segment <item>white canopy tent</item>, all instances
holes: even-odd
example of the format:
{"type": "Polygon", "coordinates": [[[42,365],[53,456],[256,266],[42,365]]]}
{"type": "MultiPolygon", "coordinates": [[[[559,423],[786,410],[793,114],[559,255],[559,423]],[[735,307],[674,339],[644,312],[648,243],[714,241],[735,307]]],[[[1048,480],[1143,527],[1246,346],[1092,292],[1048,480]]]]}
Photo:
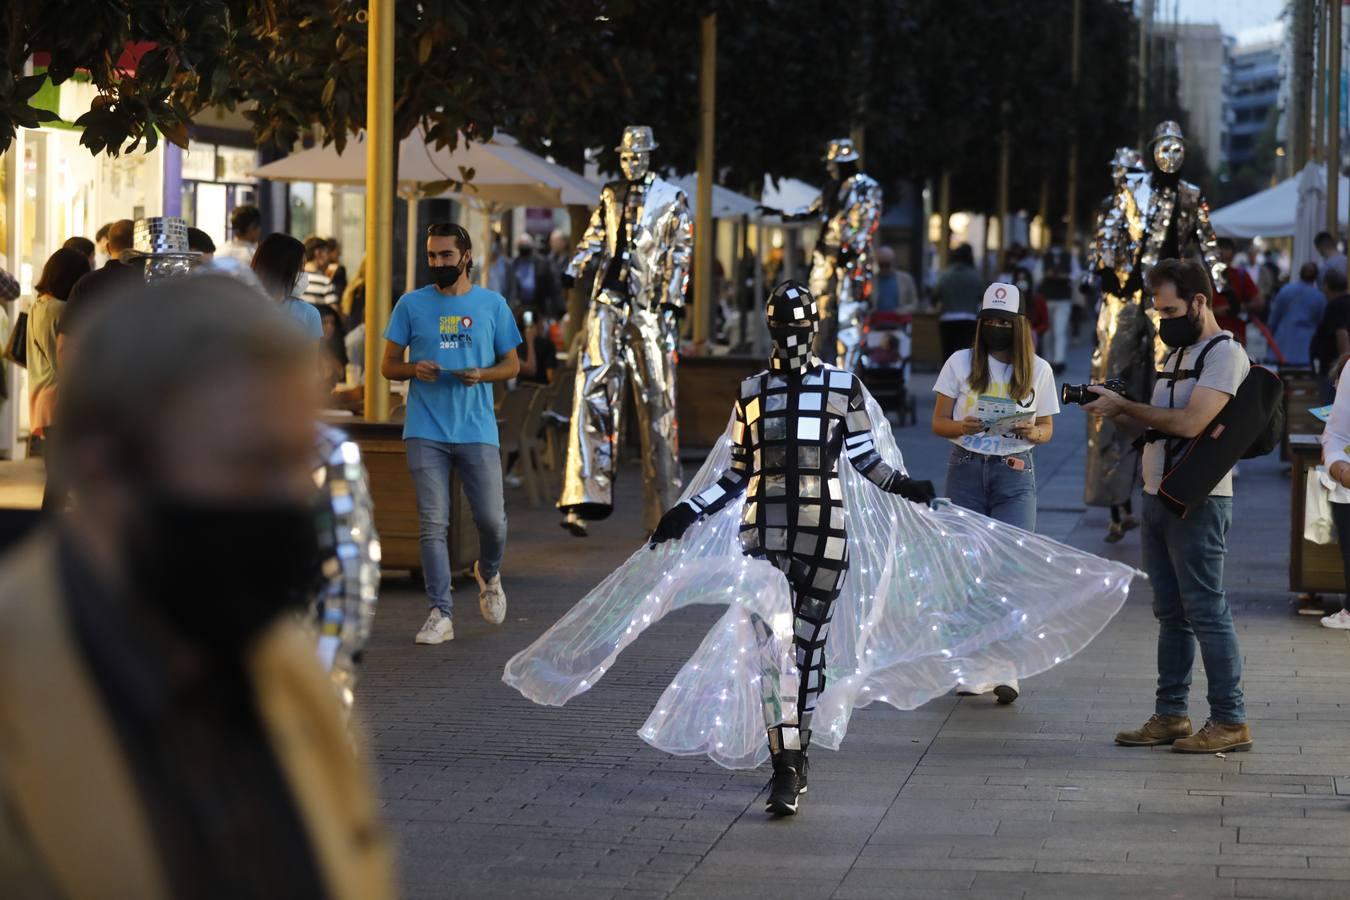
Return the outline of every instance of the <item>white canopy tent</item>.
{"type": "MultiPolygon", "coordinates": [[[[413,282],[416,260],[416,199],[425,196],[426,186],[447,180],[464,181],[464,170],[472,170],[472,177],[461,191],[447,193],[483,213],[487,224],[480,261],[480,278],[485,280],[491,267],[491,219],[504,209],[520,206],[553,207],[596,204],[600,187],[574,172],[524,149],[513,138],[499,133],[488,144],[461,139],[457,149],[437,149],[418,132],[404,139],[399,146],[398,180],[400,191],[408,201],[408,226],[407,285],[413,282]]],[[[273,180],[363,185],[367,182],[364,134],[350,141],[346,153],[339,153],[334,145],[306,149],[253,170],[250,175],[273,180]]]]}
{"type": "MultiPolygon", "coordinates": [[[[1299,176],[1292,177],[1272,187],[1213,212],[1211,218],[1217,235],[1235,238],[1275,237],[1292,237],[1296,235],[1299,209],[1300,181],[1304,176],[1320,178],[1325,186],[1325,169],[1310,163],[1299,176]]],[[[1350,205],[1350,180],[1341,175],[1339,191],[1339,221],[1345,222],[1350,205]]]]}

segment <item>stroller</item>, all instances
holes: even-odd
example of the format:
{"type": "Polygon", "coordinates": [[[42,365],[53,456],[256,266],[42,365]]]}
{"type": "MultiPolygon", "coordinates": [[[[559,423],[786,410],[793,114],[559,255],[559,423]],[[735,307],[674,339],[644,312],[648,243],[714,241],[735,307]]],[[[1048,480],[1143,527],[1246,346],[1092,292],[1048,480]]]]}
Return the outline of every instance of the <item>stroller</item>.
{"type": "Polygon", "coordinates": [[[917,424],[917,401],[906,388],[910,370],[911,340],[910,327],[912,316],[889,311],[877,311],[869,314],[864,324],[859,360],[855,372],[886,412],[896,411],[901,426],[917,424]]]}

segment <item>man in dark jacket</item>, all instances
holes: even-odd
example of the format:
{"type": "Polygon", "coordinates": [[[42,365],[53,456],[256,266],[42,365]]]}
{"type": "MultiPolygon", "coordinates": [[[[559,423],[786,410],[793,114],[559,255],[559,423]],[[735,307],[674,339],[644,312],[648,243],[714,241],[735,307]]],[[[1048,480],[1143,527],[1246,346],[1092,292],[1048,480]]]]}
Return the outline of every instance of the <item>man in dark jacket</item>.
{"type": "Polygon", "coordinates": [[[107,243],[109,258],[103,267],[80,278],[73,286],[67,300],[66,315],[88,315],[88,308],[102,298],[115,293],[129,282],[140,277],[140,271],[122,262],[120,257],[123,252],[132,249],[134,242],[134,222],[128,218],[114,222],[110,227],[107,236],[107,243]]]}

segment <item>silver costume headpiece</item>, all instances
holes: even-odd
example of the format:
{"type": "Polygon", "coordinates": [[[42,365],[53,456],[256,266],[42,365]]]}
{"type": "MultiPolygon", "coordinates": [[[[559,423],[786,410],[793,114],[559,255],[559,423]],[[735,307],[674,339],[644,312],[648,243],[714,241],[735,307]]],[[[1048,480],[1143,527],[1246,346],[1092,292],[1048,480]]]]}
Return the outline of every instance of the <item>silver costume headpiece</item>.
{"type": "Polygon", "coordinates": [[[775,371],[802,371],[812,360],[812,344],[819,327],[819,307],[815,298],[807,287],[795,281],[785,281],[772,290],[766,306],[766,317],[772,341],[770,368],[775,371]]]}
{"type": "Polygon", "coordinates": [[[858,161],[860,158],[851,139],[847,138],[840,138],[829,141],[824,158],[825,162],[843,162],[858,161]]]}
{"type": "Polygon", "coordinates": [[[1118,147],[1111,163],[1112,167],[1129,171],[1143,171],[1145,167],[1142,155],[1137,149],[1130,147],[1118,147]]]}
{"type": "Polygon", "coordinates": [[[658,148],[659,144],[655,142],[653,132],[649,126],[637,125],[629,125],[624,130],[620,145],[614,148],[617,152],[650,152],[658,148]]]}
{"type": "Polygon", "coordinates": [[[1184,143],[1185,139],[1180,125],[1176,121],[1170,120],[1165,120],[1156,126],[1149,146],[1151,146],[1166,138],[1174,138],[1184,143]]]}
{"type": "Polygon", "coordinates": [[[190,249],[188,238],[188,227],[184,219],[176,217],[147,217],[136,220],[134,227],[134,240],[133,247],[120,253],[120,260],[125,263],[143,262],[143,271],[147,280],[184,274],[190,270],[192,264],[201,254],[190,249]]]}

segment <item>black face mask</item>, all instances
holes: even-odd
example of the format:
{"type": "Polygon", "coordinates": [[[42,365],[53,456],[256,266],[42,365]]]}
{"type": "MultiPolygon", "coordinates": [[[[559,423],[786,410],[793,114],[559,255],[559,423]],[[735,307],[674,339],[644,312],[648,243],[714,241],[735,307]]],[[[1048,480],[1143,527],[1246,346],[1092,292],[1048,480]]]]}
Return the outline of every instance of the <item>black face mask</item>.
{"type": "Polygon", "coordinates": [[[429,267],[436,285],[440,288],[448,288],[456,284],[464,272],[465,265],[462,260],[459,265],[452,266],[446,265],[429,267]]]}
{"type": "Polygon", "coordinates": [[[1014,328],[982,328],[981,333],[981,339],[987,352],[1001,353],[1010,350],[1013,345],[1013,338],[1014,328]]]}
{"type": "Polygon", "coordinates": [[[1160,339],[1168,346],[1175,349],[1191,346],[1199,341],[1202,329],[1199,324],[1195,322],[1189,313],[1178,317],[1160,319],[1158,330],[1160,339]]]}
{"type": "Polygon", "coordinates": [[[173,630],[199,647],[220,655],[237,654],[281,614],[303,608],[319,578],[317,507],[300,503],[256,504],[209,503],[185,500],[162,491],[152,491],[147,501],[145,524],[130,547],[130,567],[134,589],[166,620],[173,630]]]}

